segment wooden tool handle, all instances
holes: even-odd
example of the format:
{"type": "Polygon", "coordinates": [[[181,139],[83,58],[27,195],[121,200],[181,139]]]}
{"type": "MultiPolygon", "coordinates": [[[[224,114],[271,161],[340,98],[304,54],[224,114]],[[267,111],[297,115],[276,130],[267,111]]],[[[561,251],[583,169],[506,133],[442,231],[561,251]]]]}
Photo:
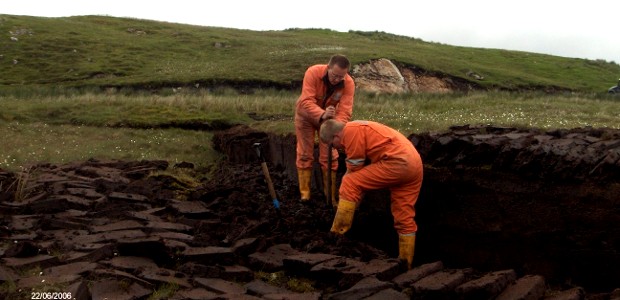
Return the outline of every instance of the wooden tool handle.
{"type": "Polygon", "coordinates": [[[272,198],[273,199],[277,199],[276,193],[273,185],[266,162],[262,162],[261,165],[262,169],[268,185],[269,192],[272,198]]]}

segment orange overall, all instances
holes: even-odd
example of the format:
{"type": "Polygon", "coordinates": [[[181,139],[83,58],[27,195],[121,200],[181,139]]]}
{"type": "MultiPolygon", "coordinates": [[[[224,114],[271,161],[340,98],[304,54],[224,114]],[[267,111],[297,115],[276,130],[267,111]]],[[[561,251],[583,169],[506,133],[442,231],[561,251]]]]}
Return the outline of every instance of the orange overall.
{"type": "Polygon", "coordinates": [[[369,121],[353,121],[346,124],[342,132],[341,144],[343,145],[347,158],[347,174],[343,177],[340,189],[340,199],[345,199],[359,204],[364,191],[387,188],[391,191],[391,211],[394,218],[394,226],[397,232],[402,235],[417,232],[417,226],[414,220],[415,212],[414,206],[418,198],[421,187],[423,175],[423,167],[421,159],[413,144],[403,135],[397,131],[385,125],[369,121]]]}
{"type": "MultiPolygon", "coordinates": [[[[308,68],[304,76],[302,91],[300,96],[296,103],[295,126],[297,141],[297,148],[296,165],[298,169],[308,169],[312,168],[315,139],[315,133],[320,129],[320,119],[326,108],[333,105],[336,109],[336,114],[334,119],[346,123],[351,119],[355,86],[352,78],[347,74],[342,82],[334,87],[332,90],[328,89],[329,83],[327,79],[327,73],[328,65],[324,64],[322,65],[315,65],[308,68]]],[[[320,154],[319,161],[323,170],[327,170],[327,145],[319,140],[319,148],[320,154]]],[[[332,170],[336,170],[337,164],[338,152],[333,148],[332,155],[332,170]]]]}

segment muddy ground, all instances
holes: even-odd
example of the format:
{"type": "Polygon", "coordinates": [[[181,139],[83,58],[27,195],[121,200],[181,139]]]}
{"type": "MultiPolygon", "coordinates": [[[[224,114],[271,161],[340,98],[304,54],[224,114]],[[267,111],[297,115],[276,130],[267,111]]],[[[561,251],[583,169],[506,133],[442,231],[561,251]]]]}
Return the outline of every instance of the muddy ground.
{"type": "MultiPolygon", "coordinates": [[[[580,128],[568,130],[539,130],[466,125],[453,127],[448,132],[419,134],[409,136],[424,160],[424,182],[419,201],[416,207],[419,227],[416,260],[419,264],[441,259],[453,266],[465,267],[470,266],[487,270],[506,268],[515,268],[524,273],[542,274],[555,284],[580,284],[595,290],[614,289],[620,282],[620,231],[616,225],[619,221],[620,187],[620,131],[610,129],[580,128]]],[[[238,129],[234,129],[216,136],[214,141],[221,151],[228,154],[229,161],[235,164],[255,163],[250,144],[259,141],[266,145],[272,164],[285,174],[285,179],[295,180],[294,155],[295,144],[294,136],[280,136],[238,129]]],[[[385,251],[391,256],[396,256],[396,236],[391,229],[391,217],[388,211],[388,192],[378,191],[367,195],[348,237],[366,242],[385,251]]],[[[318,190],[322,188],[318,168],[315,164],[314,183],[318,190]]],[[[341,168],[339,177],[346,171],[341,168]]]]}
{"type": "Polygon", "coordinates": [[[64,165],[41,164],[22,175],[0,171],[0,200],[2,244],[0,248],[0,293],[6,297],[29,297],[33,291],[70,291],[79,299],[142,299],[164,291],[165,284],[172,283],[176,292],[164,298],[185,299],[359,299],[376,297],[444,299],[457,298],[473,299],[510,298],[518,287],[538,296],[531,299],[555,296],[559,299],[614,299],[620,286],[619,174],[620,133],[612,130],[584,129],[549,131],[463,126],[444,132],[409,136],[425,160],[425,180],[417,208],[418,238],[413,272],[406,272],[397,260],[396,236],[389,211],[389,193],[382,191],[368,193],[356,215],[352,230],[343,238],[329,234],[334,212],[320,192],[320,172],[315,172],[311,204],[299,203],[294,164],[294,136],[279,136],[237,127],[215,134],[214,146],[228,156],[226,161],[210,170],[195,170],[190,163],[172,166],[162,161],[125,162],[93,160],[64,165]],[[266,155],[281,207],[274,208],[253,145],[258,141],[266,155]],[[170,168],[181,169],[197,177],[209,173],[212,178],[197,184],[169,174],[152,173],[170,168]]]}

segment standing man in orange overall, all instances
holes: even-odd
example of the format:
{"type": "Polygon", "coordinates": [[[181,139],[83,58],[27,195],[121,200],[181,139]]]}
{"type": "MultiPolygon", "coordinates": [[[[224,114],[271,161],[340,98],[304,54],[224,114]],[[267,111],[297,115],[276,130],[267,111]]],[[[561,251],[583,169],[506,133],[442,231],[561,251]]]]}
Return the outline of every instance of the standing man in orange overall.
{"type": "MultiPolygon", "coordinates": [[[[298,172],[299,188],[302,202],[310,200],[312,168],[314,157],[315,133],[320,128],[320,124],[326,120],[333,119],[346,123],[351,119],[355,86],[353,79],[348,73],[350,66],[349,60],[344,55],[333,55],[327,65],[323,64],[314,65],[308,68],[304,75],[302,91],[296,103],[295,126],[297,142],[296,151],[296,165],[298,172]]],[[[327,185],[327,145],[319,140],[319,160],[323,174],[324,192],[327,197],[327,185]]],[[[331,177],[331,198],[335,205],[335,185],[338,153],[336,149],[332,149],[331,177]]]]}
{"type": "Polygon", "coordinates": [[[411,142],[403,135],[394,129],[380,123],[368,121],[355,121],[344,123],[333,120],[328,120],[320,127],[320,137],[323,142],[333,144],[334,148],[343,149],[346,155],[347,172],[343,178],[339,192],[340,196],[338,207],[331,231],[338,234],[343,234],[350,229],[357,204],[361,201],[362,195],[365,191],[388,188],[391,193],[391,210],[394,220],[394,226],[399,235],[399,258],[406,260],[410,269],[413,258],[417,225],[414,220],[415,212],[414,206],[417,200],[421,188],[423,176],[423,166],[420,156],[411,142]]]}

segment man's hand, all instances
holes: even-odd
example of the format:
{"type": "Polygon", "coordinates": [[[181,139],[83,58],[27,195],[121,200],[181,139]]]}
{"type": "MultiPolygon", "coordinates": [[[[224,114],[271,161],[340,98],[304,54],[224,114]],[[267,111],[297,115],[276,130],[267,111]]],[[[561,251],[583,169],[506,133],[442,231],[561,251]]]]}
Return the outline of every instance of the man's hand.
{"type": "Polygon", "coordinates": [[[334,106],[331,106],[327,107],[324,114],[323,115],[323,119],[325,120],[329,119],[333,119],[335,115],[336,111],[335,107],[334,106]]]}

